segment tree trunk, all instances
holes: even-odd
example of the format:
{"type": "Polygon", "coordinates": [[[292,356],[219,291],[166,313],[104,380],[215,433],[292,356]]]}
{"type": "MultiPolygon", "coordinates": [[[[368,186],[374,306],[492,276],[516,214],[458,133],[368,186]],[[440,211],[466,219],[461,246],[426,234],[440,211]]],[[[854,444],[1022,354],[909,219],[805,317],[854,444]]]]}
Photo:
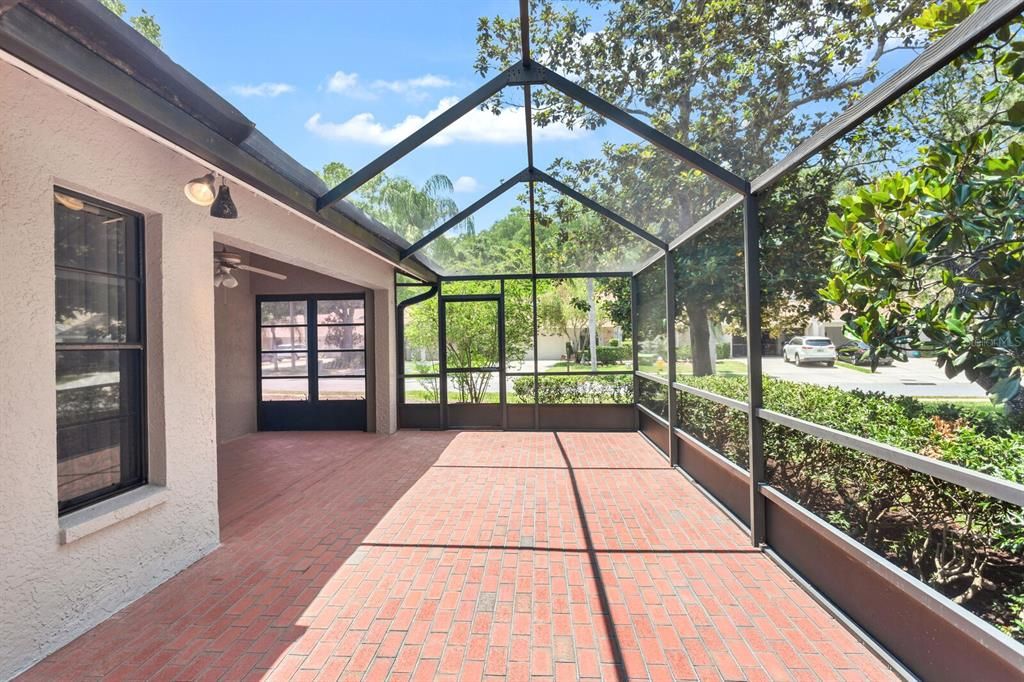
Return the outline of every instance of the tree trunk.
{"type": "Polygon", "coordinates": [[[693,376],[708,376],[714,374],[714,363],[710,351],[710,327],[707,310],[704,306],[696,304],[686,304],[686,309],[689,322],[690,341],[693,376]]]}
{"type": "Polygon", "coordinates": [[[587,300],[589,311],[588,317],[589,327],[590,363],[592,372],[597,372],[597,332],[596,307],[594,297],[594,280],[591,278],[587,278],[587,300]]]}

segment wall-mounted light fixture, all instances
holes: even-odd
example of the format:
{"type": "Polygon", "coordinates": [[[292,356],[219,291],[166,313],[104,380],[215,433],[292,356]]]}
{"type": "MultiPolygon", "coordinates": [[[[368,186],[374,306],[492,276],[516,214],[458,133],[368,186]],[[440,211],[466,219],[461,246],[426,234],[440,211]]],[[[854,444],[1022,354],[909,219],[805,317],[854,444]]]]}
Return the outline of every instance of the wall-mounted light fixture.
{"type": "Polygon", "coordinates": [[[202,206],[209,206],[215,201],[215,178],[212,172],[203,176],[195,178],[186,183],[184,187],[184,192],[187,198],[193,203],[202,206]]]}
{"type": "Polygon", "coordinates": [[[215,199],[210,208],[210,216],[223,219],[234,219],[238,217],[237,209],[230,195],[230,191],[222,177],[222,182],[215,199]]]}

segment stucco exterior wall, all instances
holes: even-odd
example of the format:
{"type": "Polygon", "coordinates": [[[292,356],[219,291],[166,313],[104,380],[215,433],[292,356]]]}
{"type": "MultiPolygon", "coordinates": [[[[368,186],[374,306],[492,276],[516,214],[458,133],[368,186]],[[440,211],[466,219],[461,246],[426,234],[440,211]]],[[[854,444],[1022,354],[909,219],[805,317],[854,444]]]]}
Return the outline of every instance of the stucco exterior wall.
{"type": "MultiPolygon", "coordinates": [[[[391,266],[238,185],[231,188],[241,218],[233,221],[217,220],[184,199],[181,185],[207,169],[7,63],[0,63],[0,345],[0,551],[0,679],[10,676],[84,632],[213,549],[218,542],[215,400],[215,303],[210,260],[215,239],[382,292],[390,304],[391,266]],[[57,500],[54,327],[54,234],[52,190],[60,184],[146,215],[150,487],[58,519],[57,500]]],[[[380,381],[376,403],[384,424],[394,423],[393,382],[380,381]]],[[[393,349],[393,338],[381,342],[393,349]]]]}
{"type": "MultiPolygon", "coordinates": [[[[237,270],[233,273],[239,284],[235,289],[216,288],[215,297],[216,415],[216,435],[218,444],[257,430],[255,372],[256,340],[254,332],[257,323],[252,293],[250,287],[252,276],[245,271],[237,270]]],[[[249,260],[248,254],[242,254],[245,262],[249,260]]]]}

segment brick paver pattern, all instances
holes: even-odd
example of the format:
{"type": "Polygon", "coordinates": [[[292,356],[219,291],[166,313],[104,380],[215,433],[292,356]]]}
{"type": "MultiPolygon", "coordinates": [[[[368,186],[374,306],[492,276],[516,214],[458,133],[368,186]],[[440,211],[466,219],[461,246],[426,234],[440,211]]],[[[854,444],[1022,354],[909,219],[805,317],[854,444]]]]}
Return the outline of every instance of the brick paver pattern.
{"type": "Polygon", "coordinates": [[[269,679],[316,680],[641,679],[782,680],[892,679],[888,669],[763,554],[751,548],[746,535],[636,434],[401,432],[392,436],[328,433],[253,434],[220,447],[222,547],[28,671],[25,679],[269,679]]]}

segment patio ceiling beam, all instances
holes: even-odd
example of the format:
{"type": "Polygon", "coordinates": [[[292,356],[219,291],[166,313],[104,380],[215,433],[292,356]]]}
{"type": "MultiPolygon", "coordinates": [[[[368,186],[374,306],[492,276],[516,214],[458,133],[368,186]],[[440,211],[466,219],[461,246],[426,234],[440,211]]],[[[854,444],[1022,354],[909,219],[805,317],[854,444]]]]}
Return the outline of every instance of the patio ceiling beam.
{"type": "Polygon", "coordinates": [[[402,251],[400,257],[403,261],[451,229],[471,216],[477,211],[514,186],[529,179],[529,171],[524,169],[501,184],[467,207],[450,218],[413,244],[402,251]]]}
{"type": "Polygon", "coordinates": [[[616,223],[643,239],[658,247],[662,252],[668,249],[667,243],[597,202],[546,173],[537,169],[531,169],[530,172],[532,176],[550,186],[557,191],[573,199],[588,208],[616,223]]]}
{"type": "Polygon", "coordinates": [[[485,102],[508,85],[513,74],[522,66],[517,63],[501,73],[408,136],[320,197],[317,201],[317,210],[321,210],[346,197],[400,159],[423,144],[475,108],[485,102]]]}
{"type": "Polygon", "coordinates": [[[678,158],[687,165],[712,177],[730,189],[743,194],[749,193],[751,187],[749,182],[679,142],[582,87],[551,70],[537,63],[522,66],[525,73],[537,73],[533,78],[549,85],[581,104],[678,158]]]}

